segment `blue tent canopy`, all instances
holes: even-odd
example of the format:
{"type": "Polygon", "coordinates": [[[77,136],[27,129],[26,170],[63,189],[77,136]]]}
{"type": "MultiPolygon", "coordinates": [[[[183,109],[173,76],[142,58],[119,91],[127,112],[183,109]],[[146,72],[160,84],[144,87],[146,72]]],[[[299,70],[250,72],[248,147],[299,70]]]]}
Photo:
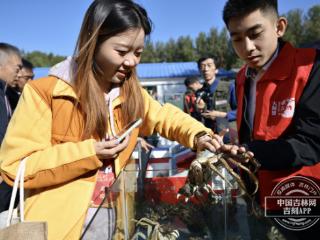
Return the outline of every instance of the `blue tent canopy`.
{"type": "MultiPolygon", "coordinates": [[[[137,71],[139,79],[158,78],[182,78],[190,76],[201,76],[197,66],[197,62],[173,62],[171,63],[140,63],[137,67],[137,71]]],[[[217,76],[220,77],[235,78],[235,71],[228,71],[223,69],[219,69],[217,76]]],[[[36,78],[44,77],[48,74],[49,68],[45,68],[41,67],[42,68],[35,68],[34,70],[36,78]]]]}

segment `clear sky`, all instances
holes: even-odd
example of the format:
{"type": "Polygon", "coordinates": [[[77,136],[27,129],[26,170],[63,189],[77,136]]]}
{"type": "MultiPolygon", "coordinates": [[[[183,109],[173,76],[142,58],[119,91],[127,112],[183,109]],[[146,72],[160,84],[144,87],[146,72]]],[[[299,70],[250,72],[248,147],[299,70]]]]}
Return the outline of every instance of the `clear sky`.
{"type": "MultiPolygon", "coordinates": [[[[62,55],[72,55],[75,44],[84,14],[92,0],[0,0],[0,42],[8,42],[28,52],[35,50],[62,55]]],[[[220,30],[223,26],[222,15],[222,9],[226,0],[135,0],[145,7],[149,14],[154,24],[154,30],[151,36],[152,41],[166,41],[171,38],[177,39],[180,36],[190,36],[195,39],[199,32],[209,32],[210,28],[215,27],[220,30]]],[[[278,0],[280,15],[293,9],[300,8],[305,12],[311,7],[317,4],[320,4],[320,0],[278,0]]]]}

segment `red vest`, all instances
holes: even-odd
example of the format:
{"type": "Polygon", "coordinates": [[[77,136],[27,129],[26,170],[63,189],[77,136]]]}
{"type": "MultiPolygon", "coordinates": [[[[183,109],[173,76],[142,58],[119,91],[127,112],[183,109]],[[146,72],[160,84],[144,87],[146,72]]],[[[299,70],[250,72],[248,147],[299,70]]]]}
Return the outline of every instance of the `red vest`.
{"type": "MultiPolygon", "coordinates": [[[[298,49],[294,48],[287,42],[277,57],[262,77],[257,83],[255,116],[252,136],[254,140],[267,140],[277,139],[287,129],[291,122],[294,112],[300,97],[307,82],[312,69],[316,53],[315,49],[298,49]]],[[[313,166],[305,166],[298,169],[290,169],[283,171],[272,171],[262,170],[258,171],[260,202],[264,208],[264,202],[265,196],[270,196],[275,185],[285,178],[297,175],[309,177],[320,181],[320,163],[313,166]]],[[[238,129],[240,128],[242,119],[245,76],[245,67],[240,70],[237,76],[237,97],[238,101],[237,122],[238,129]]]]}

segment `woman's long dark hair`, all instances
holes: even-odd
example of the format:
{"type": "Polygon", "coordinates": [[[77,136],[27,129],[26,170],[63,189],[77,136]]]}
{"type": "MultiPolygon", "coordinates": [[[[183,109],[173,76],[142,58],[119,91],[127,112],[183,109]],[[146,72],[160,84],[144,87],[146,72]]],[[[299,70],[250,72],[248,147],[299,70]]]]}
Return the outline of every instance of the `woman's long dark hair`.
{"type": "MultiPolygon", "coordinates": [[[[77,68],[74,78],[74,86],[77,94],[80,100],[80,106],[84,116],[85,123],[83,137],[86,138],[97,134],[101,140],[105,136],[107,128],[106,122],[108,114],[103,92],[98,82],[100,72],[95,60],[95,54],[101,43],[107,39],[115,35],[130,29],[142,28],[146,36],[150,34],[151,30],[151,22],[144,8],[130,0],[95,0],[90,6],[86,12],[78,39],[74,56],[77,68]]],[[[144,115],[144,104],[139,82],[135,70],[133,70],[130,78],[125,81],[121,87],[120,95],[125,99],[121,106],[122,120],[124,124],[144,115]]]]}

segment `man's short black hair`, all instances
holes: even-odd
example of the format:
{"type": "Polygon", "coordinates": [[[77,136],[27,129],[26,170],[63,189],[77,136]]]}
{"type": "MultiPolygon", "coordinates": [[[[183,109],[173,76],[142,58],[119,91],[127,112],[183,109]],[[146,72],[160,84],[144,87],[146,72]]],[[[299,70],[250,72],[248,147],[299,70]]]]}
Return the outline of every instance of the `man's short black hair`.
{"type": "Polygon", "coordinates": [[[187,77],[184,82],[185,86],[188,87],[192,84],[196,82],[200,82],[199,81],[198,77],[194,76],[189,76],[191,77],[187,77]]]}
{"type": "Polygon", "coordinates": [[[22,60],[22,64],[24,68],[28,69],[33,70],[34,67],[32,63],[29,61],[23,58],[22,60]]]}
{"type": "Polygon", "coordinates": [[[202,62],[208,59],[213,59],[213,61],[215,64],[216,65],[215,57],[211,56],[204,56],[200,58],[199,59],[197,62],[198,69],[200,69],[201,65],[202,62]]]}
{"type": "Polygon", "coordinates": [[[260,10],[264,13],[269,12],[273,13],[274,15],[278,17],[278,5],[277,0],[228,0],[224,7],[223,12],[223,19],[227,27],[231,18],[233,18],[242,17],[247,15],[250,13],[259,9],[260,10]]]}

